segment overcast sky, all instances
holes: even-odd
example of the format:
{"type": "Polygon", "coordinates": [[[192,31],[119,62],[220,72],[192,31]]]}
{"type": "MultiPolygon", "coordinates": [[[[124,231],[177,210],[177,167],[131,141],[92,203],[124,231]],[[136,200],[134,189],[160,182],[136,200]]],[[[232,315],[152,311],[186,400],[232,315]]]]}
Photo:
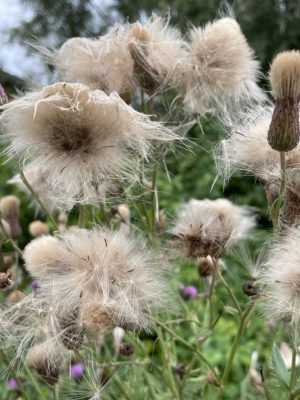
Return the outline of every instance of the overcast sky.
{"type": "MultiPolygon", "coordinates": [[[[38,84],[41,83],[47,83],[47,77],[42,62],[38,56],[28,55],[25,48],[26,44],[21,42],[19,43],[11,43],[8,39],[8,29],[19,26],[22,21],[31,19],[32,12],[28,6],[25,8],[19,0],[0,0],[0,67],[5,71],[17,76],[24,78],[30,78],[38,84]]],[[[112,3],[113,0],[93,0],[93,3],[98,7],[105,8],[107,4],[112,3]]],[[[59,2],[63,0],[55,0],[59,2]]]]}

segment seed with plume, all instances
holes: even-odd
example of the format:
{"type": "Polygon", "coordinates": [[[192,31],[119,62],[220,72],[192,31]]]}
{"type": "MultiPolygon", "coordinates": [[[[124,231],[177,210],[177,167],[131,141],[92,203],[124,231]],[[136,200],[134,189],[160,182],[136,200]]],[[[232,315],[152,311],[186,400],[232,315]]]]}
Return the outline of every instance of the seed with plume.
{"type": "Polygon", "coordinates": [[[271,147],[278,151],[286,152],[295,148],[298,144],[300,135],[299,126],[299,111],[300,89],[300,51],[286,51],[278,54],[272,62],[270,73],[270,81],[272,90],[272,94],[275,100],[275,106],[268,134],[268,140],[271,147]]]}
{"type": "MultiPolygon", "coordinates": [[[[262,100],[264,97],[256,82],[259,73],[258,64],[254,57],[254,52],[249,46],[237,22],[232,18],[227,17],[205,25],[204,27],[192,28],[189,33],[189,47],[188,52],[179,69],[177,75],[177,84],[182,87],[184,95],[184,102],[190,110],[203,114],[208,111],[225,110],[232,104],[237,104],[237,102],[247,102],[255,100],[262,100]]],[[[234,110],[242,108],[234,106],[234,110]]]]}
{"type": "Polygon", "coordinates": [[[46,235],[50,234],[49,233],[49,229],[47,224],[39,220],[37,220],[30,223],[29,228],[30,235],[35,238],[39,236],[46,235]]]}
{"type": "Polygon", "coordinates": [[[175,240],[175,244],[178,244],[184,256],[189,257],[205,257],[210,256],[214,258],[219,258],[224,255],[226,248],[247,237],[251,228],[255,226],[255,218],[247,207],[236,206],[228,200],[224,199],[212,200],[196,200],[192,199],[181,207],[175,220],[171,232],[175,240]]]}
{"type": "Polygon", "coordinates": [[[54,347],[51,343],[43,342],[43,343],[36,345],[29,350],[26,357],[26,362],[28,366],[36,370],[36,371],[44,381],[51,385],[53,385],[57,383],[59,376],[59,369],[65,352],[61,346],[57,345],[54,347]]]}
{"type": "Polygon", "coordinates": [[[99,331],[118,326],[124,328],[145,328],[150,325],[149,318],[153,310],[164,310],[172,304],[164,270],[165,263],[163,256],[156,252],[148,250],[143,240],[117,232],[106,230],[95,229],[91,231],[79,229],[75,231],[68,231],[56,237],[44,236],[38,238],[29,243],[24,252],[24,257],[27,269],[34,278],[38,280],[40,287],[35,296],[34,301],[39,305],[42,299],[46,304],[51,304],[52,314],[56,315],[58,329],[61,335],[63,330],[68,334],[68,327],[73,328],[82,327],[93,330],[99,331]]]}
{"type": "MultiPolygon", "coordinates": [[[[229,137],[221,142],[215,151],[215,159],[219,174],[227,180],[235,171],[240,171],[246,174],[254,175],[263,181],[265,184],[270,185],[280,180],[281,172],[279,154],[268,143],[268,132],[272,117],[273,108],[258,106],[245,113],[242,119],[229,121],[229,137]]],[[[300,163],[300,145],[286,153],[286,164],[287,168],[297,168],[300,163]]]]}
{"type": "Polygon", "coordinates": [[[260,274],[258,280],[261,294],[260,299],[267,316],[276,320],[284,319],[296,324],[299,322],[300,314],[300,274],[299,270],[300,258],[300,250],[299,246],[300,236],[300,230],[298,226],[294,226],[286,230],[285,235],[274,241],[269,251],[267,260],[260,269],[260,274]]]}
{"type": "Polygon", "coordinates": [[[169,25],[169,21],[163,18],[153,14],[151,18],[143,25],[136,23],[132,25],[129,31],[129,46],[134,63],[134,73],[139,85],[147,92],[151,94],[159,92],[167,86],[174,85],[173,80],[173,76],[185,54],[184,50],[186,46],[178,29],[169,25]]]}
{"type": "Polygon", "coordinates": [[[19,217],[20,201],[16,196],[12,195],[10,195],[3,197],[0,201],[0,211],[3,217],[8,223],[10,227],[11,235],[11,237],[16,238],[22,235],[22,230],[19,221],[19,217]]]}
{"type": "Polygon", "coordinates": [[[113,190],[117,181],[137,179],[136,171],[141,159],[148,159],[151,154],[151,147],[154,141],[168,142],[178,138],[175,134],[159,123],[151,121],[149,117],[137,112],[123,102],[119,96],[115,93],[108,96],[103,92],[98,90],[92,91],[86,86],[79,84],[59,83],[46,87],[40,92],[30,94],[6,105],[1,116],[1,121],[6,133],[6,137],[10,142],[8,153],[25,159],[28,168],[39,169],[47,164],[48,174],[45,179],[50,196],[60,208],[70,209],[76,203],[86,203],[103,200],[108,190],[113,190]]]}
{"type": "Polygon", "coordinates": [[[125,99],[130,99],[132,93],[135,87],[134,78],[134,63],[128,46],[129,38],[127,27],[117,24],[106,34],[97,39],[92,39],[80,37],[69,39],[65,42],[61,48],[50,55],[49,60],[58,70],[62,79],[68,82],[78,82],[86,85],[93,89],[98,89],[102,90],[108,94],[115,92],[125,99]]]}

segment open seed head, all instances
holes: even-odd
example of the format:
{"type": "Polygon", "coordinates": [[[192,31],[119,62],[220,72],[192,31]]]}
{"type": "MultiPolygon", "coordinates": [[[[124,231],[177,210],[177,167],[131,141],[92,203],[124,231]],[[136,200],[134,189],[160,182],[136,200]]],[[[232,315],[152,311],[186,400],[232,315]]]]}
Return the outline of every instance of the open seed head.
{"type": "Polygon", "coordinates": [[[135,172],[141,159],[147,159],[151,152],[152,141],[169,141],[179,137],[157,122],[153,122],[146,116],[135,111],[124,103],[117,94],[107,95],[100,90],[92,91],[86,86],[79,84],[58,83],[47,87],[40,92],[30,94],[5,106],[1,118],[7,138],[10,142],[8,149],[8,155],[22,157],[25,161],[28,168],[43,168],[46,164],[49,174],[45,178],[50,193],[60,208],[70,208],[76,203],[87,203],[104,198],[108,190],[112,190],[115,182],[123,180],[133,180],[137,177],[135,172]]]}

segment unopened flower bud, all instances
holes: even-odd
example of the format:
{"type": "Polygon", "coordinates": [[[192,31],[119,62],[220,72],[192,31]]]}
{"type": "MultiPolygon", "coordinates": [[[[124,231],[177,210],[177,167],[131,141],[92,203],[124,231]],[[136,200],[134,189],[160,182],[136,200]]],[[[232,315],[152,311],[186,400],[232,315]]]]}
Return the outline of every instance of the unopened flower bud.
{"type": "Polygon", "coordinates": [[[82,364],[80,363],[76,364],[73,364],[70,368],[70,375],[73,379],[78,380],[82,377],[84,372],[84,368],[82,364]]]}
{"type": "Polygon", "coordinates": [[[37,237],[44,235],[48,235],[49,233],[49,229],[47,224],[41,221],[37,220],[32,222],[31,222],[29,226],[29,231],[32,237],[36,238],[37,237]]]}
{"type": "Polygon", "coordinates": [[[211,369],[209,369],[206,376],[207,381],[209,384],[214,385],[218,387],[220,387],[220,384],[217,379],[214,373],[211,369]]]}
{"type": "Polygon", "coordinates": [[[12,279],[12,275],[11,271],[6,271],[8,272],[0,272],[0,289],[4,289],[12,285],[13,283],[12,279]]]}
{"type": "Polygon", "coordinates": [[[129,356],[133,354],[134,352],[134,348],[132,344],[128,342],[123,342],[120,347],[120,354],[124,356],[129,356]]]}
{"type": "Polygon", "coordinates": [[[118,214],[124,223],[129,224],[130,220],[130,212],[129,207],[125,204],[117,204],[112,207],[112,211],[118,214]]]}
{"type": "Polygon", "coordinates": [[[299,124],[299,108],[298,104],[300,99],[300,51],[287,51],[278,54],[273,61],[270,72],[270,80],[272,89],[272,93],[275,100],[275,106],[268,134],[268,141],[271,147],[276,150],[282,152],[286,152],[295,148],[298,144],[300,135],[299,124]]]}
{"type": "Polygon", "coordinates": [[[178,363],[180,364],[177,364],[174,371],[176,375],[177,374],[180,378],[181,379],[183,379],[184,375],[185,375],[186,369],[185,365],[182,363],[178,363]]]}
{"type": "Polygon", "coordinates": [[[2,198],[0,202],[0,211],[4,218],[8,223],[10,227],[11,235],[11,237],[16,238],[22,235],[22,230],[18,219],[19,215],[20,202],[18,198],[16,196],[10,195],[2,198]]]}
{"type": "Polygon", "coordinates": [[[179,290],[181,296],[184,300],[188,300],[194,298],[198,296],[198,291],[196,287],[192,286],[190,286],[180,285],[179,290]]]}
{"type": "Polygon", "coordinates": [[[0,106],[4,104],[8,101],[8,99],[4,89],[1,85],[0,83],[0,106]]]}
{"type": "Polygon", "coordinates": [[[206,256],[208,257],[201,257],[199,258],[198,271],[200,276],[205,277],[212,275],[214,270],[214,264],[210,256],[206,256]]]}
{"type": "Polygon", "coordinates": [[[25,293],[19,290],[13,290],[15,291],[11,292],[7,298],[7,301],[12,304],[15,304],[19,302],[25,298],[25,293]]]}
{"type": "Polygon", "coordinates": [[[250,296],[254,296],[258,294],[259,294],[259,289],[258,285],[255,282],[249,281],[245,283],[244,283],[243,287],[243,291],[246,295],[252,297],[250,296]]]}

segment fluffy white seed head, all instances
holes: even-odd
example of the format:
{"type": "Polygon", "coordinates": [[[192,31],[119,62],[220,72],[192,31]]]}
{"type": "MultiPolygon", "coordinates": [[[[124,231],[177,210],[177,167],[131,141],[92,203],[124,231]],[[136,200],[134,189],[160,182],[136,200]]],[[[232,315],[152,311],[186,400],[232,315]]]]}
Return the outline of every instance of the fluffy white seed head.
{"type": "Polygon", "coordinates": [[[58,83],[53,85],[45,87],[42,91],[28,95],[6,105],[1,117],[2,124],[5,129],[7,138],[10,142],[8,153],[24,158],[29,168],[40,168],[46,165],[49,173],[45,178],[48,188],[48,192],[61,208],[70,208],[76,203],[85,203],[102,199],[115,182],[124,179],[133,180],[136,176],[134,172],[140,159],[147,159],[151,146],[151,141],[169,141],[179,137],[157,122],[153,122],[146,116],[135,111],[124,103],[117,94],[107,95],[100,90],[92,91],[82,84],[72,84],[58,83]]]}
{"type": "MultiPolygon", "coordinates": [[[[272,114],[272,108],[255,107],[243,116],[245,117],[238,121],[232,121],[230,128],[230,134],[228,138],[220,142],[215,151],[215,159],[219,173],[226,180],[236,171],[241,171],[258,177],[265,182],[272,182],[280,179],[280,158],[277,150],[272,149],[268,142],[268,130],[271,122],[272,114]]],[[[299,145],[294,149],[286,154],[286,162],[288,167],[295,168],[300,167],[300,147],[299,145]]]]}
{"type": "Polygon", "coordinates": [[[31,222],[29,226],[29,232],[31,236],[35,238],[36,237],[49,234],[49,229],[47,224],[39,220],[37,220],[32,222],[31,222]]]}
{"type": "Polygon", "coordinates": [[[194,199],[183,205],[178,214],[171,232],[180,244],[185,256],[192,257],[203,257],[210,256],[216,258],[222,257],[227,247],[236,243],[240,240],[247,237],[251,228],[255,226],[255,220],[248,207],[237,206],[225,199],[211,200],[194,200],[194,199]]]}
{"type": "Polygon", "coordinates": [[[12,217],[17,216],[19,215],[20,201],[16,196],[12,195],[10,195],[3,197],[0,201],[0,211],[4,218],[8,218],[12,217]]]}
{"type": "Polygon", "coordinates": [[[186,44],[184,42],[178,29],[169,25],[169,21],[161,17],[154,14],[144,26],[139,23],[133,24],[129,32],[130,39],[129,44],[134,61],[136,77],[145,90],[151,93],[159,91],[169,84],[170,84],[175,72],[178,68],[185,53],[186,44]]]}
{"type": "Polygon", "coordinates": [[[267,260],[261,270],[259,280],[261,292],[261,301],[266,313],[269,317],[277,320],[284,319],[296,324],[299,322],[300,312],[300,272],[299,268],[300,260],[300,250],[299,246],[300,236],[300,231],[298,227],[292,227],[287,230],[284,236],[275,241],[270,250],[267,260]]]}
{"type": "Polygon", "coordinates": [[[79,230],[73,232],[69,231],[57,237],[46,236],[35,239],[27,246],[24,252],[24,257],[28,271],[38,280],[40,286],[39,295],[50,304],[56,313],[70,315],[77,309],[83,324],[95,330],[97,323],[101,324],[100,316],[109,315],[104,321],[110,321],[111,326],[121,326],[131,328],[147,327],[149,323],[149,317],[153,309],[162,310],[169,304],[169,291],[164,276],[163,259],[147,250],[143,242],[124,235],[122,233],[96,229],[91,231],[79,230]],[[98,311],[94,313],[90,309],[95,310],[98,306],[98,311]]]}
{"type": "Polygon", "coordinates": [[[300,52],[297,50],[293,50],[291,51],[285,51],[278,54],[274,59],[271,65],[270,76],[269,75],[272,91],[272,95],[276,100],[291,99],[296,99],[300,100],[300,52]]]}
{"type": "Polygon", "coordinates": [[[83,38],[79,37],[68,39],[58,51],[53,54],[50,61],[55,65],[59,72],[62,80],[69,82],[78,82],[86,85],[93,89],[99,89],[109,94],[116,91],[121,97],[130,98],[130,94],[134,88],[134,63],[128,45],[129,37],[126,26],[116,25],[106,34],[96,39],[83,38]]]}
{"type": "Polygon", "coordinates": [[[191,110],[202,114],[208,111],[220,108],[227,108],[230,103],[253,100],[262,100],[264,97],[256,82],[259,73],[258,62],[255,60],[253,51],[249,46],[237,22],[232,18],[227,17],[205,25],[204,27],[192,28],[189,33],[189,48],[188,57],[182,65],[182,68],[177,77],[178,84],[184,88],[185,94],[184,101],[191,110]]]}

